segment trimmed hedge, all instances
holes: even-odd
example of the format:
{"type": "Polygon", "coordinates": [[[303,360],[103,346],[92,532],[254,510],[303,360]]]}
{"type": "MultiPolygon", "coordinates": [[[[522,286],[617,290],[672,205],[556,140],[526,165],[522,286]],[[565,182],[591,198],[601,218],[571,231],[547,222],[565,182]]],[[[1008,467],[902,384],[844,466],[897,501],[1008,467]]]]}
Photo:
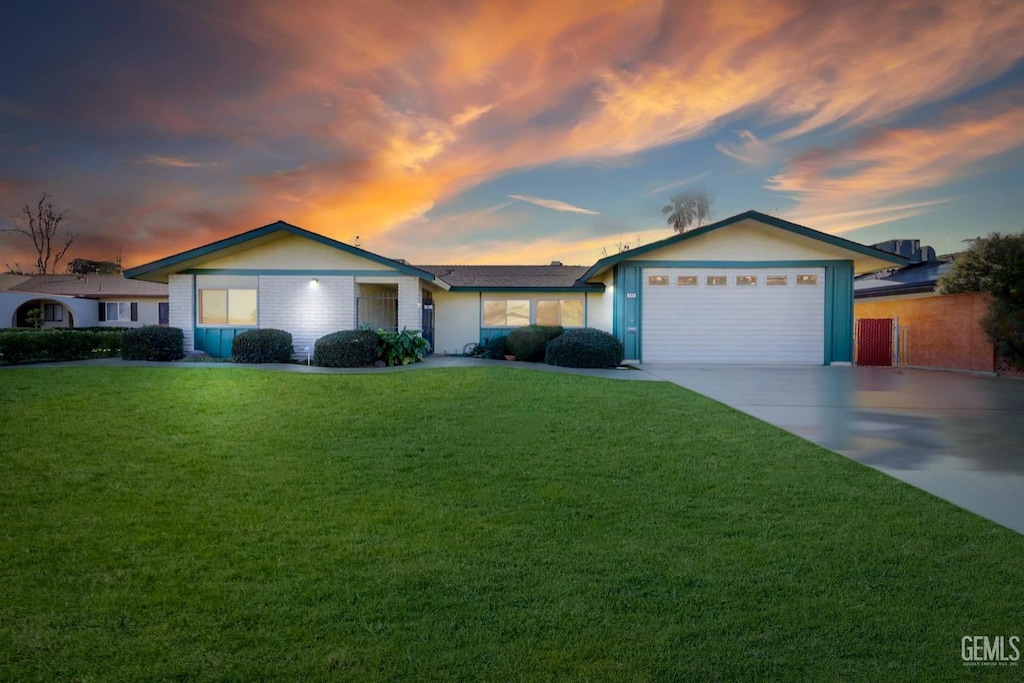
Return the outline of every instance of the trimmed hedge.
{"type": "Polygon", "coordinates": [[[61,361],[118,356],[121,350],[122,331],[82,331],[74,329],[64,329],[22,330],[6,330],[0,337],[0,364],[13,364],[52,361],[61,361]]]}
{"type": "Polygon", "coordinates": [[[129,329],[122,333],[121,357],[127,360],[167,361],[181,360],[184,356],[183,331],[179,328],[155,326],[145,326],[140,328],[129,329]]]}
{"type": "Polygon", "coordinates": [[[618,366],[624,358],[624,351],[622,343],[612,335],[602,330],[592,328],[570,329],[548,344],[545,356],[545,363],[557,366],[579,368],[605,368],[618,366]]]}
{"type": "Polygon", "coordinates": [[[517,328],[509,334],[507,342],[508,353],[515,356],[517,360],[531,362],[543,362],[545,358],[545,349],[547,344],[564,333],[564,328],[560,326],[550,326],[531,325],[517,328]]]}
{"type": "Polygon", "coordinates": [[[293,352],[293,341],[292,334],[286,331],[270,328],[246,331],[234,337],[232,344],[232,361],[238,363],[287,363],[291,361],[293,352]]]}
{"type": "Polygon", "coordinates": [[[370,330],[347,330],[332,333],[318,339],[314,346],[313,363],[318,366],[327,367],[362,367],[374,364],[377,359],[377,350],[379,342],[378,334],[370,330]]]}

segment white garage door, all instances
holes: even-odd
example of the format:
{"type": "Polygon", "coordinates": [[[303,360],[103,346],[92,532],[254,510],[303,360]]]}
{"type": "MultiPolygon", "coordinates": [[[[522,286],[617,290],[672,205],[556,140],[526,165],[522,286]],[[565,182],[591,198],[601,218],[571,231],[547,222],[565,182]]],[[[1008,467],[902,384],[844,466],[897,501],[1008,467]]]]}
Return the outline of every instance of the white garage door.
{"type": "Polygon", "coordinates": [[[824,332],[825,274],[823,268],[738,269],[732,268],[696,269],[644,268],[642,274],[642,308],[641,333],[643,362],[714,363],[787,363],[820,364],[824,363],[824,332]]]}

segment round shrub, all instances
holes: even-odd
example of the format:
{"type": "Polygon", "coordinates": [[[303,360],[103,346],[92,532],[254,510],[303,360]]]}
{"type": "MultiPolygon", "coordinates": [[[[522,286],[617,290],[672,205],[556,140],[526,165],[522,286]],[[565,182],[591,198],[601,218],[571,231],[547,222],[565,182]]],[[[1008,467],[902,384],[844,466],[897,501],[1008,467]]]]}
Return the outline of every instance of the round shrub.
{"type": "Polygon", "coordinates": [[[291,333],[281,330],[270,328],[246,331],[234,337],[232,344],[232,361],[239,363],[285,363],[290,362],[293,352],[293,341],[291,333]]]}
{"type": "Polygon", "coordinates": [[[377,349],[379,342],[378,334],[371,330],[347,330],[329,334],[322,337],[315,342],[313,358],[313,363],[318,366],[329,367],[362,367],[375,364],[377,356],[377,349]]]}
{"type": "Polygon", "coordinates": [[[121,355],[123,359],[130,360],[165,361],[179,360],[184,357],[184,338],[183,331],[179,328],[155,326],[146,326],[127,330],[122,333],[121,346],[121,355]]]}
{"type": "Polygon", "coordinates": [[[539,362],[544,361],[546,344],[564,333],[563,326],[550,326],[530,325],[515,329],[509,334],[507,343],[508,353],[515,356],[518,361],[539,362]]]}
{"type": "Polygon", "coordinates": [[[603,368],[614,367],[620,364],[624,356],[623,345],[618,339],[605,331],[592,328],[572,329],[548,343],[544,360],[547,364],[565,367],[582,368],[603,368]]]}

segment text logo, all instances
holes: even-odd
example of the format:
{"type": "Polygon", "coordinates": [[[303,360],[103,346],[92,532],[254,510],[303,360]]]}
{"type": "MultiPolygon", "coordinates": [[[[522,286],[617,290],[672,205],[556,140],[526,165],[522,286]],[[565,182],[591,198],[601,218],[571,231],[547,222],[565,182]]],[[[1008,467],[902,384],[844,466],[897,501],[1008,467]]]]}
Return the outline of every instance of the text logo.
{"type": "Polygon", "coordinates": [[[1016,635],[1008,636],[976,636],[964,636],[961,640],[961,656],[965,666],[1017,666],[1020,659],[1020,637],[1016,635]]]}

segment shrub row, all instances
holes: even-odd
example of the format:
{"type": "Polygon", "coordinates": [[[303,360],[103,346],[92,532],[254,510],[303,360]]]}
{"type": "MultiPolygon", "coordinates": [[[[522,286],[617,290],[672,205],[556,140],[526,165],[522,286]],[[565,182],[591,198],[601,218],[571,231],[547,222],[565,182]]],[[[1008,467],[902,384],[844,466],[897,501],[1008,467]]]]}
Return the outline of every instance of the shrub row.
{"type": "Polygon", "coordinates": [[[399,332],[360,330],[340,331],[326,335],[317,340],[314,346],[313,363],[318,366],[329,367],[363,367],[372,365],[379,361],[389,366],[410,364],[422,360],[430,349],[429,343],[420,335],[420,331],[403,329],[399,332]]]}
{"type": "Polygon", "coordinates": [[[232,345],[232,361],[238,363],[285,363],[290,362],[293,352],[293,341],[292,334],[286,331],[270,328],[245,331],[233,338],[232,345]]]}
{"type": "Polygon", "coordinates": [[[545,357],[545,349],[548,343],[564,333],[564,328],[560,326],[529,325],[524,327],[517,328],[509,334],[507,342],[508,353],[515,356],[517,360],[529,362],[543,362],[545,357]]]}
{"type": "Polygon", "coordinates": [[[104,357],[115,357],[120,354],[122,343],[122,332],[117,330],[92,331],[43,329],[45,330],[12,330],[0,335],[0,363],[9,364],[50,361],[62,361],[104,357]]]}
{"type": "Polygon", "coordinates": [[[171,361],[178,360],[184,357],[183,332],[180,328],[153,326],[127,329],[121,335],[121,356],[127,360],[164,361],[171,361]]]}

